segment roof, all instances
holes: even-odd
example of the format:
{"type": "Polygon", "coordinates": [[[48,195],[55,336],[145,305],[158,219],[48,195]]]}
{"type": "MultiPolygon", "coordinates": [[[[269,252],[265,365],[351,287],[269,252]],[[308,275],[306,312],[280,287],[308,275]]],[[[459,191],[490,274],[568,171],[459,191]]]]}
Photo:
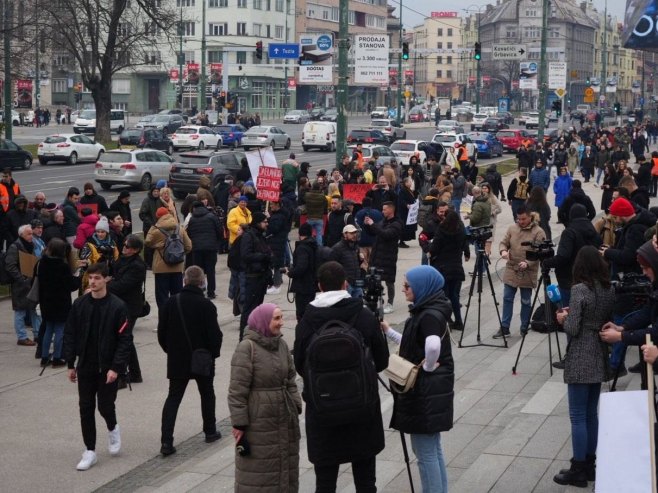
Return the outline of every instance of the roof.
{"type": "MultiPolygon", "coordinates": [[[[598,16],[593,16],[584,12],[574,0],[551,0],[551,5],[555,7],[556,15],[551,15],[550,19],[555,19],[586,26],[593,28],[598,28],[598,16]]],[[[517,20],[521,1],[519,0],[505,0],[498,5],[495,5],[485,11],[480,21],[481,25],[500,22],[517,20]]],[[[537,0],[537,7],[541,10],[541,1],[537,0]]]]}

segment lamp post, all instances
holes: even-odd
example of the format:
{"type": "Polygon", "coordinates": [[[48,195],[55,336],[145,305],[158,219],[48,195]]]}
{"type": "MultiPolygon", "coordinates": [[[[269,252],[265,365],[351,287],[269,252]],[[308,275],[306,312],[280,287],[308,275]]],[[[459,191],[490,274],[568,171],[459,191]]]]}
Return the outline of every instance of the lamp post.
{"type": "MultiPolygon", "coordinates": [[[[481,56],[476,59],[476,113],[479,113],[480,104],[481,76],[481,56]]],[[[481,9],[487,6],[478,6],[474,4],[462,10],[468,12],[472,9],[477,10],[475,27],[476,31],[476,43],[479,47],[480,43],[480,21],[481,9]]]]}
{"type": "MultiPolygon", "coordinates": [[[[604,20],[604,26],[602,44],[602,65],[601,80],[603,88],[607,88],[607,60],[608,56],[607,49],[607,32],[608,28],[607,15],[607,0],[605,1],[604,20]]],[[[599,98],[599,108],[601,108],[602,104],[601,98],[599,98]]]]}
{"type": "Polygon", "coordinates": [[[397,92],[397,107],[396,118],[398,127],[402,122],[401,116],[402,90],[401,86],[402,84],[402,57],[403,35],[402,12],[402,0],[399,0],[399,46],[400,52],[398,57],[397,92]]]}
{"type": "Polygon", "coordinates": [[[183,36],[184,32],[182,2],[180,4],[179,34],[179,52],[178,56],[179,72],[180,101],[179,103],[181,111],[183,108],[183,65],[184,61],[183,44],[183,36]]]}
{"type": "Polygon", "coordinates": [[[4,0],[3,10],[4,14],[4,38],[3,42],[4,46],[4,71],[5,75],[4,86],[4,109],[5,139],[12,140],[13,123],[12,112],[12,94],[11,63],[10,57],[11,49],[11,39],[10,37],[12,33],[9,6],[9,0],[4,0]]]}
{"type": "Polygon", "coordinates": [[[547,65],[546,54],[547,40],[548,20],[549,0],[542,0],[542,21],[541,40],[540,63],[540,76],[539,80],[540,84],[539,91],[539,104],[538,141],[543,142],[545,123],[545,110],[548,84],[547,77],[547,65]]]}

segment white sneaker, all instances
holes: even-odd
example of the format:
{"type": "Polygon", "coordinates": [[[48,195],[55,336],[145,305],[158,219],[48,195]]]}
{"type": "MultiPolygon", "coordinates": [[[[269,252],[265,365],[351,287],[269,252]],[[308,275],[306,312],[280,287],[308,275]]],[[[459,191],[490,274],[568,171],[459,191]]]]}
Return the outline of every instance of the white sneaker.
{"type": "Polygon", "coordinates": [[[81,471],[85,471],[94,465],[97,461],[97,457],[94,451],[89,450],[85,450],[82,455],[82,459],[77,465],[77,470],[81,471]]]}
{"type": "Polygon", "coordinates": [[[385,314],[389,314],[393,312],[394,310],[393,306],[390,304],[385,304],[383,308],[383,313],[385,314]]]}
{"type": "Polygon", "coordinates": [[[113,430],[108,432],[108,450],[111,455],[118,455],[120,451],[121,446],[121,442],[120,429],[118,423],[113,430]]]}
{"type": "Polygon", "coordinates": [[[280,287],[272,286],[271,287],[267,289],[266,294],[271,295],[280,293],[280,287]]]}

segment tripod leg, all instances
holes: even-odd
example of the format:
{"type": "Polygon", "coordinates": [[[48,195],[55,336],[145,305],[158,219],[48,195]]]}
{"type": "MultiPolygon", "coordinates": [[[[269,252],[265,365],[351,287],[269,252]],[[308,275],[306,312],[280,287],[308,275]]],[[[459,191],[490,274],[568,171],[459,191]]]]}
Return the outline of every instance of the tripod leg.
{"type": "Polygon", "coordinates": [[[465,313],[462,321],[463,327],[460,337],[458,345],[461,349],[464,335],[466,331],[466,323],[468,316],[473,295],[475,286],[477,269],[477,254],[476,256],[476,263],[475,261],[476,269],[473,273],[471,282],[469,290],[469,294],[467,302],[466,307],[465,313]]]}
{"type": "MultiPolygon", "coordinates": [[[[499,304],[496,297],[492,279],[491,274],[488,263],[484,264],[494,304],[495,309],[497,314],[498,326],[502,328],[502,324],[501,317],[499,309],[499,304]]],[[[503,332],[503,339],[504,347],[507,348],[508,346],[507,338],[503,332]]]]}
{"type": "Polygon", "coordinates": [[[517,368],[520,357],[523,347],[527,333],[524,333],[522,337],[521,343],[517,355],[512,371],[513,375],[516,375],[516,368],[517,368]]]}

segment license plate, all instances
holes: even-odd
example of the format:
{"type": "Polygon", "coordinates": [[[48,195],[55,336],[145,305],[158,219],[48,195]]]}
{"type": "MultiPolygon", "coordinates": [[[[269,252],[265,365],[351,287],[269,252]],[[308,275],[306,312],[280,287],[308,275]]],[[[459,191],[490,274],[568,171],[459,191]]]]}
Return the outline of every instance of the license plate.
{"type": "Polygon", "coordinates": [[[131,150],[136,149],[136,146],[134,145],[124,145],[120,146],[120,149],[125,150],[131,150]]]}
{"type": "Polygon", "coordinates": [[[120,171],[118,170],[112,169],[108,169],[103,171],[105,172],[103,173],[113,175],[119,174],[120,171]]]}
{"type": "Polygon", "coordinates": [[[188,141],[186,140],[179,140],[178,143],[181,144],[187,144],[188,141]]]}
{"type": "Polygon", "coordinates": [[[43,155],[51,157],[55,155],[54,153],[46,153],[43,155]]]}
{"type": "Polygon", "coordinates": [[[183,174],[193,174],[194,172],[194,170],[190,169],[180,169],[179,172],[183,174]]]}

